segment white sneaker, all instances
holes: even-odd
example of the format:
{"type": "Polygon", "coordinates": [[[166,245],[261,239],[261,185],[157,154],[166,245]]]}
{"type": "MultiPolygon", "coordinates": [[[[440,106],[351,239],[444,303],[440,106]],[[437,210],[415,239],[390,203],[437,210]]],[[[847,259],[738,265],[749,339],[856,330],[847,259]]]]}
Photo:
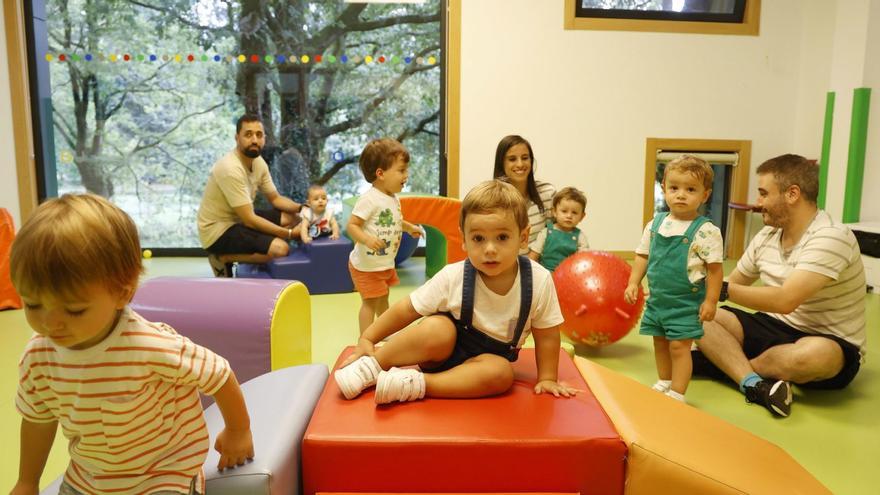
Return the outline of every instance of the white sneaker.
{"type": "Polygon", "coordinates": [[[379,372],[376,388],[375,398],[376,404],[385,404],[396,401],[405,402],[424,398],[425,394],[425,381],[423,373],[415,369],[411,369],[391,368],[390,370],[379,372]]]}
{"type": "Polygon", "coordinates": [[[338,386],[346,399],[350,400],[356,397],[364,390],[376,384],[377,378],[382,370],[377,361],[373,356],[363,356],[346,366],[335,371],[334,377],[338,386]]]}
{"type": "Polygon", "coordinates": [[[671,387],[671,381],[663,380],[658,380],[651,388],[655,391],[662,393],[665,393],[669,391],[671,387]]]}
{"type": "Polygon", "coordinates": [[[673,399],[677,400],[682,403],[686,404],[685,396],[676,392],[675,391],[670,389],[671,390],[666,391],[664,395],[673,399]]]}

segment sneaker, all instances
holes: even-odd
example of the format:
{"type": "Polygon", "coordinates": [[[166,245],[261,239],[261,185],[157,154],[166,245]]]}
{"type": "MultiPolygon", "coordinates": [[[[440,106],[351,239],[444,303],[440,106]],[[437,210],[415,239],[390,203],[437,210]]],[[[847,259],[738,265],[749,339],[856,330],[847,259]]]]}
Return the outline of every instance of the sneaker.
{"type": "Polygon", "coordinates": [[[223,263],[219,258],[219,257],[213,254],[209,254],[208,260],[214,272],[215,277],[224,278],[232,278],[232,263],[223,263]]]}
{"type": "Polygon", "coordinates": [[[680,402],[684,404],[687,404],[687,402],[684,395],[678,393],[670,389],[665,392],[664,395],[680,402]]]}
{"type": "Polygon", "coordinates": [[[385,404],[396,401],[402,402],[411,401],[424,398],[425,394],[425,385],[424,374],[416,369],[410,369],[392,368],[388,371],[383,371],[379,373],[376,387],[375,400],[377,404],[385,404]]]}
{"type": "Polygon", "coordinates": [[[718,380],[726,380],[727,376],[698,349],[691,349],[692,373],[695,376],[702,376],[718,380]]]}
{"type": "Polygon", "coordinates": [[[659,380],[650,388],[655,391],[662,393],[666,393],[670,390],[671,384],[666,382],[667,381],[659,380]]]}
{"type": "Polygon", "coordinates": [[[336,382],[346,399],[350,400],[356,397],[364,390],[376,384],[378,376],[382,370],[375,358],[371,356],[363,356],[348,365],[335,371],[334,376],[336,382]]]}
{"type": "Polygon", "coordinates": [[[787,417],[790,413],[792,401],[792,393],[790,383],[780,380],[773,382],[763,380],[750,387],[745,387],[746,401],[750,403],[757,403],[763,405],[774,414],[783,417],[787,417]]]}

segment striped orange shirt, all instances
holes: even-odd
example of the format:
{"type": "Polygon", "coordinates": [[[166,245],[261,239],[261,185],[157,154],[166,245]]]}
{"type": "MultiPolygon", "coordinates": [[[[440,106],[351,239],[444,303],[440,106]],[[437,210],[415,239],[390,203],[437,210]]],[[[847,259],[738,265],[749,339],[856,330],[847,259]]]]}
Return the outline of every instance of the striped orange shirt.
{"type": "Polygon", "coordinates": [[[25,420],[36,423],[57,421],[69,442],[70,464],[65,474],[66,481],[80,492],[98,494],[136,494],[164,490],[188,492],[192,479],[197,476],[197,485],[204,494],[204,477],[201,469],[210,446],[198,392],[213,396],[225,383],[230,373],[228,361],[178,334],[167,324],[150,322],[126,307],[115,329],[100,343],[88,349],[73,350],[54,345],[50,339],[35,334],[28,343],[19,365],[20,380],[15,405],[25,420]]]}

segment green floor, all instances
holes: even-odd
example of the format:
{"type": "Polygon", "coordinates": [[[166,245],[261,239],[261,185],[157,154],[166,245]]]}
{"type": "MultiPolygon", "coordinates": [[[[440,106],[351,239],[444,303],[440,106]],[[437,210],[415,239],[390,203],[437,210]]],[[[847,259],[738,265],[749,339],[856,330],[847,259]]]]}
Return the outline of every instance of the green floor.
{"type": "MultiPolygon", "coordinates": [[[[693,380],[687,395],[690,404],[739,426],[782,447],[837,495],[877,493],[880,482],[880,471],[876,467],[880,454],[880,413],[880,395],[875,381],[880,377],[880,345],[876,336],[880,314],[880,295],[867,295],[869,342],[868,362],[848,390],[838,392],[796,391],[792,415],[785,419],[775,419],[763,407],[746,405],[741,393],[732,386],[700,379],[693,380]]],[[[17,476],[19,418],[13,407],[19,354],[30,334],[22,311],[0,311],[0,397],[7,397],[0,412],[0,440],[5,447],[4,462],[0,463],[0,492],[11,488],[17,476]]],[[[356,293],[312,296],[313,338],[313,361],[331,365],[343,346],[354,344],[357,336],[356,314],[360,301],[356,293]],[[341,320],[339,314],[350,315],[341,320]]],[[[632,332],[621,341],[602,349],[577,348],[579,354],[649,385],[655,380],[651,340],[632,332]]],[[[210,269],[206,259],[165,258],[147,260],[147,277],[163,275],[210,277],[210,269]]],[[[400,270],[401,285],[392,290],[391,302],[398,300],[424,281],[424,259],[417,258],[407,262],[407,266],[400,270]]],[[[43,476],[44,486],[64,471],[67,462],[65,442],[60,432],[43,476]]]]}

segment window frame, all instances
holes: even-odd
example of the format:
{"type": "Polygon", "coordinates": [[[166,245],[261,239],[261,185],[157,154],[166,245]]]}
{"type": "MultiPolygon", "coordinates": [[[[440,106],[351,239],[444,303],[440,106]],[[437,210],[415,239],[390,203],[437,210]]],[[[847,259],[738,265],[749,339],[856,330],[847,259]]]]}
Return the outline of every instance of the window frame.
{"type": "Polygon", "coordinates": [[[760,29],[760,14],[761,0],[746,0],[742,23],[725,22],[642,19],[607,18],[603,17],[578,17],[576,13],[578,0],[564,0],[564,30],[632,31],[701,34],[742,35],[758,36],[760,29]]]}

